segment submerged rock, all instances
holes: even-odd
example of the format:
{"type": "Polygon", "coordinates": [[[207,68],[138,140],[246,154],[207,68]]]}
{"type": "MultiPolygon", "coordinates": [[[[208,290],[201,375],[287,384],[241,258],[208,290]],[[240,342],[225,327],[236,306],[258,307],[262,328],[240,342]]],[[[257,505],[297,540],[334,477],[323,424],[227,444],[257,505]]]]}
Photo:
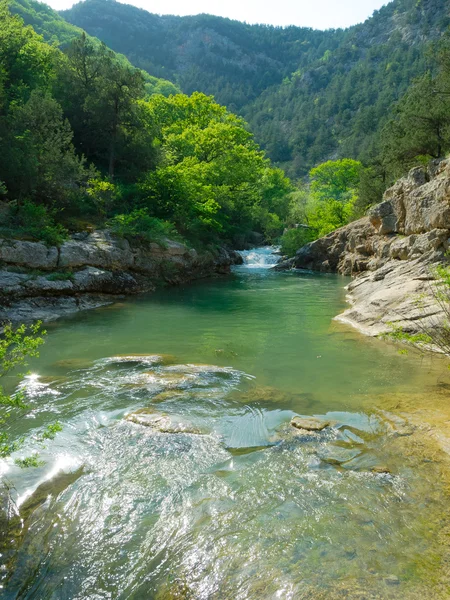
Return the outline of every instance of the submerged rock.
{"type": "Polygon", "coordinates": [[[291,421],[291,425],[297,429],[314,432],[318,432],[330,426],[330,421],[323,421],[319,419],[314,417],[308,418],[303,418],[298,416],[294,416],[291,421]]]}
{"type": "Polygon", "coordinates": [[[67,369],[84,369],[89,367],[92,365],[92,361],[84,358],[72,358],[70,359],[64,359],[56,361],[53,365],[58,368],[67,369]]]}
{"type": "Polygon", "coordinates": [[[167,354],[127,354],[125,355],[117,355],[107,359],[107,362],[114,363],[132,363],[140,363],[153,366],[169,364],[173,363],[175,359],[174,356],[167,354]]]}
{"type": "Polygon", "coordinates": [[[377,465],[373,467],[372,467],[371,471],[374,473],[379,474],[391,474],[391,472],[389,468],[383,465],[377,465]]]}
{"type": "Polygon", "coordinates": [[[351,461],[361,455],[361,450],[356,448],[345,448],[334,446],[330,446],[319,454],[320,459],[324,462],[331,465],[342,465],[346,463],[351,461]]]}
{"type": "Polygon", "coordinates": [[[201,435],[203,432],[188,423],[178,422],[174,421],[172,417],[166,414],[160,412],[156,412],[151,408],[142,408],[130,414],[125,417],[127,421],[140,425],[151,428],[162,433],[168,433],[173,434],[180,433],[201,435]]]}

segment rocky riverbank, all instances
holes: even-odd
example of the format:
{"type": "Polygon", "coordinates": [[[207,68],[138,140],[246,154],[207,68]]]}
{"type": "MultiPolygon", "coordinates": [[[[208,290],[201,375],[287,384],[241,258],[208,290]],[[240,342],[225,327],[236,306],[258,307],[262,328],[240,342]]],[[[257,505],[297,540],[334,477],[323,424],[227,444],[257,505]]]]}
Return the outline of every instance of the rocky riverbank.
{"type": "Polygon", "coordinates": [[[348,286],[348,300],[352,306],[337,318],[357,328],[366,334],[375,336],[391,331],[393,324],[411,333],[419,332],[426,324],[442,322],[443,313],[433,294],[434,268],[445,260],[450,241],[450,159],[429,165],[428,169],[420,167],[414,169],[385,193],[383,202],[371,209],[369,215],[301,248],[294,257],[277,265],[277,270],[304,269],[323,272],[333,272],[356,277],[348,286]]]}
{"type": "Polygon", "coordinates": [[[168,240],[158,243],[135,243],[116,237],[105,231],[96,231],[92,233],[75,234],[60,247],[47,247],[44,243],[19,240],[0,239],[0,321],[27,322],[34,320],[50,321],[64,315],[109,304],[124,296],[153,290],[159,285],[176,285],[217,274],[228,274],[231,265],[242,261],[239,254],[224,249],[199,252],[179,242],[168,240]]]}

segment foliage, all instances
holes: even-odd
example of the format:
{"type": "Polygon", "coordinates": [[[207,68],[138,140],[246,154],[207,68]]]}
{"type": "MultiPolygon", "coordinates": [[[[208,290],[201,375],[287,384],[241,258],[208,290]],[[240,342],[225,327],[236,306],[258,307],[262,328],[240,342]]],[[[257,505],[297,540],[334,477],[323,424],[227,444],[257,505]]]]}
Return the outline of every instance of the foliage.
{"type": "Polygon", "coordinates": [[[287,231],[282,238],[283,253],[293,257],[297,249],[309,242],[325,235],[351,221],[355,215],[355,207],[358,201],[358,189],[363,168],[360,162],[350,159],[343,159],[335,161],[328,161],[316,167],[310,171],[310,186],[301,188],[291,196],[290,211],[287,221],[290,225],[298,227],[287,231]],[[295,248],[296,243],[300,244],[295,248]]]}
{"type": "Polygon", "coordinates": [[[167,98],[155,95],[145,105],[149,120],[157,125],[156,135],[163,159],[158,169],[147,174],[140,187],[142,201],[149,210],[159,218],[172,220],[183,235],[191,235],[204,241],[218,235],[229,238],[237,233],[255,227],[270,233],[282,229],[280,218],[286,210],[284,199],[292,186],[281,171],[272,168],[246,128],[244,121],[230,113],[211,98],[199,93],[195,93],[190,97],[181,94],[167,98]]]}
{"type": "MultiPolygon", "coordinates": [[[[39,355],[38,349],[44,342],[45,331],[41,329],[41,323],[39,322],[28,327],[24,325],[14,328],[10,324],[4,327],[3,334],[0,338],[0,380],[19,366],[26,366],[28,357],[35,357],[39,355]]],[[[8,434],[5,429],[6,420],[11,416],[10,412],[4,412],[0,419],[0,457],[5,458],[20,447],[20,442],[11,442],[8,434]]],[[[0,406],[4,409],[22,410],[26,408],[23,393],[19,391],[12,395],[6,394],[3,387],[0,384],[0,406]]]]}
{"type": "Polygon", "coordinates": [[[318,202],[332,200],[345,204],[353,194],[359,184],[362,167],[360,162],[348,158],[335,161],[328,161],[319,165],[310,171],[311,185],[311,191],[312,195],[318,202]]]}
{"type": "Polygon", "coordinates": [[[31,237],[44,242],[49,246],[60,246],[68,238],[68,233],[64,226],[59,223],[55,222],[55,211],[48,209],[44,206],[35,204],[26,199],[22,204],[17,205],[11,213],[9,223],[13,232],[17,235],[24,237],[31,237]]]}
{"type": "MultiPolygon", "coordinates": [[[[286,197],[292,186],[281,170],[272,168],[269,161],[254,140],[244,121],[204,94],[182,95],[173,85],[150,76],[84,33],[76,36],[71,31],[63,52],[46,44],[40,36],[8,12],[6,2],[2,0],[0,34],[5,50],[0,50],[1,83],[6,91],[0,103],[0,149],[6,158],[0,167],[0,179],[4,184],[6,196],[12,207],[10,229],[12,234],[40,239],[49,244],[60,245],[70,230],[87,217],[98,226],[107,224],[120,234],[151,239],[180,234],[199,243],[215,242],[257,229],[273,240],[280,234],[288,211],[286,197]],[[23,53],[22,62],[16,64],[15,55],[23,53]]],[[[62,24],[49,9],[41,8],[31,0],[24,0],[22,14],[31,16],[43,33],[62,24]]]]}
{"type": "MultiPolygon", "coordinates": [[[[0,338],[0,380],[20,367],[25,367],[29,358],[39,357],[39,348],[44,342],[46,331],[42,329],[41,321],[29,326],[23,324],[15,328],[10,325],[6,325],[0,338]]],[[[11,395],[5,392],[4,387],[0,386],[0,407],[2,411],[0,418],[0,458],[7,458],[14,452],[20,450],[23,444],[23,440],[12,441],[6,429],[7,422],[13,416],[20,419],[28,408],[23,391],[19,390],[11,395]]],[[[35,441],[40,444],[52,439],[63,429],[59,421],[49,425],[39,434],[35,437],[35,441]]],[[[39,455],[35,453],[30,456],[15,459],[15,463],[22,468],[37,467],[43,465],[43,461],[39,459],[39,455]]]]}
{"type": "Polygon", "coordinates": [[[173,225],[166,221],[153,217],[149,215],[147,209],[136,209],[128,214],[121,214],[117,215],[108,221],[108,226],[117,236],[128,238],[135,238],[148,241],[160,241],[166,238],[175,238],[179,237],[173,225]]]}
{"type": "Polygon", "coordinates": [[[281,238],[281,242],[280,249],[282,254],[289,257],[293,257],[300,248],[317,238],[317,233],[315,230],[305,227],[300,227],[298,228],[288,229],[281,238]]]}
{"type": "Polygon", "coordinates": [[[251,25],[208,15],[190,17],[158,16],[129,5],[109,0],[87,0],[62,13],[67,20],[98,36],[113,49],[126,55],[133,63],[155,75],[175,81],[184,93],[190,94],[197,90],[215,97],[216,101],[239,113],[249,122],[257,140],[268,153],[291,177],[304,177],[312,167],[330,158],[352,157],[368,164],[375,157],[379,133],[390,116],[391,107],[407,90],[412,81],[426,72],[429,65],[426,51],[431,41],[439,39],[450,23],[447,4],[441,0],[393,0],[385,5],[363,24],[344,30],[315,31],[309,28],[251,25]]]}

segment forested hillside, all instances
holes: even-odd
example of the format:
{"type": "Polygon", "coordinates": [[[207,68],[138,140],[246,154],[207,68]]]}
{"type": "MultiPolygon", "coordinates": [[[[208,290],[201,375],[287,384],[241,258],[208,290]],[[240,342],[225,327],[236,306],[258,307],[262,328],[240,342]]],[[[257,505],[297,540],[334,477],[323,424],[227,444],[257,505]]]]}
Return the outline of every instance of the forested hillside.
{"type": "Polygon", "coordinates": [[[395,0],[377,12],[365,23],[343,31],[315,31],[310,28],[254,26],[207,15],[192,17],[157,16],[137,8],[110,0],[87,0],[62,13],[67,20],[103,40],[114,49],[124,54],[136,65],[146,69],[152,74],[172,79],[187,93],[197,90],[214,95],[217,101],[242,114],[269,155],[292,176],[302,176],[317,164],[331,157],[349,156],[367,161],[376,153],[377,136],[395,101],[403,95],[413,79],[427,69],[426,50],[430,42],[438,39],[450,24],[449,4],[440,0],[395,0]]]}
{"type": "Polygon", "coordinates": [[[0,1],[0,168],[1,234],[41,239],[49,244],[60,245],[70,232],[107,226],[121,236],[152,240],[182,236],[197,245],[228,242],[255,229],[269,235],[279,235],[288,210],[286,197],[292,186],[280,170],[274,169],[254,140],[244,121],[204,94],[195,93],[189,97],[180,93],[167,97],[154,91],[165,91],[166,83],[153,79],[94,38],[65,24],[59,16],[38,4],[21,4],[21,14],[28,16],[52,43],[48,43],[18,16],[11,14],[8,2],[0,1]],[[60,30],[63,42],[53,43],[60,30]]]}

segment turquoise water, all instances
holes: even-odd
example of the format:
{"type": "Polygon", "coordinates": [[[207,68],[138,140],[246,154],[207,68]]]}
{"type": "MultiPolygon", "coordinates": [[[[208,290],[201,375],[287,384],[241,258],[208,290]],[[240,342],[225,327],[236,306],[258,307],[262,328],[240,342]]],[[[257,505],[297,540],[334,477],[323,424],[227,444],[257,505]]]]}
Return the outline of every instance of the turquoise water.
{"type": "Polygon", "coordinates": [[[24,385],[33,410],[14,432],[27,437],[32,448],[34,433],[58,418],[65,428],[41,453],[47,465],[24,472],[9,463],[2,466],[17,489],[18,502],[23,504],[37,486],[61,469],[72,472],[83,466],[83,474],[64,489],[46,490],[44,503],[29,518],[4,584],[4,598],[51,599],[146,599],[397,598],[440,597],[434,587],[440,558],[435,516],[446,513],[446,493],[437,486],[438,466],[402,452],[403,437],[394,434],[389,415],[378,410],[379,400],[392,393],[416,393],[432,383],[416,358],[401,356],[391,344],[368,339],[331,320],[345,307],[345,280],[336,276],[272,272],[264,266],[272,260],[267,250],[246,257],[248,263],[228,277],[165,290],[51,324],[47,342],[24,385]],[[161,431],[125,420],[127,414],[148,406],[185,430],[180,433],[161,431]],[[319,434],[298,435],[288,422],[295,414],[325,418],[333,424],[319,434]],[[373,472],[382,464],[391,474],[373,472]]]}

